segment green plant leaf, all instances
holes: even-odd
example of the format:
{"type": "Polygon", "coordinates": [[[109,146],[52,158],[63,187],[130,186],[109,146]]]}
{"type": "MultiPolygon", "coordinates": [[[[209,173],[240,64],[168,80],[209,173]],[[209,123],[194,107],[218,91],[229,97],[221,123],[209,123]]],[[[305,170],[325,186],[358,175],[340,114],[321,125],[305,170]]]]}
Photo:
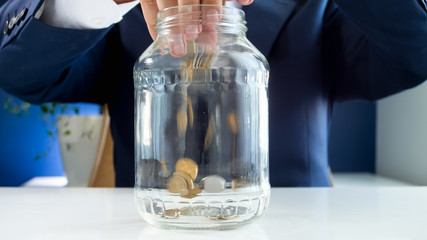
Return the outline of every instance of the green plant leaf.
{"type": "Polygon", "coordinates": [[[64,114],[66,110],[68,105],[66,104],[61,104],[63,105],[59,105],[61,115],[62,114],[64,114]]]}
{"type": "Polygon", "coordinates": [[[64,133],[65,137],[66,136],[71,134],[71,131],[70,130],[66,130],[64,133]]]}
{"type": "Polygon", "coordinates": [[[4,103],[4,109],[7,109],[11,102],[12,102],[12,98],[10,97],[8,97],[4,103]]]}
{"type": "Polygon", "coordinates": [[[20,111],[19,107],[13,107],[9,106],[7,110],[8,110],[8,112],[12,114],[16,114],[20,112],[20,111]]]}
{"type": "Polygon", "coordinates": [[[49,109],[47,105],[44,104],[40,106],[41,111],[44,113],[49,113],[49,109]]]}
{"type": "Polygon", "coordinates": [[[25,102],[21,104],[21,109],[25,111],[26,110],[28,110],[31,106],[31,104],[27,102],[25,102]]]}
{"type": "Polygon", "coordinates": [[[78,115],[79,113],[79,108],[78,108],[74,106],[73,105],[73,109],[74,113],[78,115]]]}

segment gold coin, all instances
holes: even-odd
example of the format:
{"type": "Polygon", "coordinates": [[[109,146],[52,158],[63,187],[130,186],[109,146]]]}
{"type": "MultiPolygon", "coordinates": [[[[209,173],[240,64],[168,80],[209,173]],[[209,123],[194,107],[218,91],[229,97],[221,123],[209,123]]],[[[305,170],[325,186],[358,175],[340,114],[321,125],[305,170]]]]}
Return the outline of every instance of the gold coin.
{"type": "Polygon", "coordinates": [[[191,98],[189,97],[187,97],[188,113],[189,122],[190,128],[193,128],[194,122],[194,114],[192,104],[191,98]]]}
{"type": "Polygon", "coordinates": [[[195,189],[191,189],[189,192],[189,194],[194,195],[198,194],[202,192],[202,190],[198,188],[193,188],[195,189]]]}
{"type": "Polygon", "coordinates": [[[198,188],[196,188],[189,190],[189,191],[187,195],[181,195],[181,197],[189,199],[199,196],[197,194],[201,193],[202,191],[202,190],[198,188]]]}
{"type": "Polygon", "coordinates": [[[187,183],[187,188],[189,191],[193,189],[194,188],[193,181],[193,180],[189,174],[185,172],[179,171],[178,171],[173,174],[176,175],[177,175],[185,179],[187,183]]]}
{"type": "Polygon", "coordinates": [[[190,207],[187,207],[179,209],[180,215],[189,216],[191,213],[191,209],[190,207]]]}
{"type": "Polygon", "coordinates": [[[163,212],[163,217],[170,218],[175,218],[179,217],[180,213],[181,212],[177,209],[168,209],[163,212]]]}
{"type": "Polygon", "coordinates": [[[168,184],[168,188],[169,192],[173,193],[177,193],[183,195],[187,195],[189,191],[188,190],[188,185],[186,180],[182,176],[176,175],[174,174],[169,180],[168,184]]]}
{"type": "Polygon", "coordinates": [[[198,172],[198,166],[196,162],[189,158],[182,158],[178,160],[175,166],[176,172],[183,172],[189,174],[193,181],[196,179],[198,172]]]}
{"type": "Polygon", "coordinates": [[[235,113],[230,113],[228,116],[228,121],[229,127],[232,133],[235,134],[237,133],[237,126],[236,117],[235,113]]]}
{"type": "Polygon", "coordinates": [[[215,124],[215,120],[213,115],[211,115],[210,118],[207,131],[206,133],[204,145],[204,150],[206,151],[208,150],[210,146],[214,135],[216,130],[215,124]]]}
{"type": "Polygon", "coordinates": [[[187,129],[188,120],[186,111],[182,109],[180,109],[177,113],[177,126],[178,134],[181,138],[183,136],[187,129]]]}
{"type": "Polygon", "coordinates": [[[236,189],[241,188],[249,186],[250,183],[248,179],[242,178],[238,178],[240,179],[233,179],[231,183],[231,188],[234,190],[238,190],[236,189]]]}
{"type": "Polygon", "coordinates": [[[224,220],[230,220],[238,218],[240,216],[234,215],[236,216],[223,216],[219,219],[224,220]]]}
{"type": "Polygon", "coordinates": [[[165,178],[169,176],[169,175],[168,171],[166,167],[165,160],[163,159],[162,158],[161,162],[163,170],[163,177],[165,177],[165,178]]]}

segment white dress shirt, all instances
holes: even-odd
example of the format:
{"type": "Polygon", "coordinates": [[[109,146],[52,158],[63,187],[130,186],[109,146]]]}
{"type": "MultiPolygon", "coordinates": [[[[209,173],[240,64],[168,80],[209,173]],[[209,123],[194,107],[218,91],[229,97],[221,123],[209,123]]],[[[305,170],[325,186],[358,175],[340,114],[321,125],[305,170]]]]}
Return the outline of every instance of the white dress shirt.
{"type": "MultiPolygon", "coordinates": [[[[139,0],[117,5],[113,0],[45,0],[44,4],[35,15],[35,18],[49,25],[62,28],[79,29],[100,29],[108,27],[120,21],[124,15],[139,3],[139,0]]],[[[233,1],[227,1],[225,6],[232,6],[242,8],[235,0],[233,1]]]]}
{"type": "Polygon", "coordinates": [[[41,21],[52,26],[63,28],[78,29],[99,29],[108,27],[113,24],[119,22],[125,14],[139,3],[139,1],[135,1],[118,5],[112,0],[45,0],[44,4],[35,15],[41,21]]]}

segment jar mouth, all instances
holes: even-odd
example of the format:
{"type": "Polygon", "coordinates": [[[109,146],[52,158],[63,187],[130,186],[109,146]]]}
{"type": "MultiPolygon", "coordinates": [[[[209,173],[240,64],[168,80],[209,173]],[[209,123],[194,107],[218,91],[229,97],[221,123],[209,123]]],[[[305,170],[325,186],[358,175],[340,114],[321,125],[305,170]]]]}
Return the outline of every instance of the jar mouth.
{"type": "Polygon", "coordinates": [[[223,14],[229,14],[238,15],[243,19],[245,19],[245,14],[243,10],[235,7],[226,6],[222,5],[208,4],[194,4],[192,5],[186,5],[170,7],[164,9],[159,11],[158,13],[158,17],[157,21],[161,21],[163,19],[168,16],[176,15],[177,12],[187,12],[190,10],[205,8],[215,8],[222,9],[223,14]]]}
{"type": "Polygon", "coordinates": [[[159,11],[157,20],[156,21],[156,32],[159,32],[165,29],[171,28],[179,26],[192,24],[193,25],[214,25],[230,27],[233,26],[233,28],[243,31],[247,31],[244,11],[238,8],[227,6],[208,4],[196,4],[194,5],[186,5],[170,7],[159,11]],[[213,23],[208,21],[212,19],[216,19],[213,23]]]}

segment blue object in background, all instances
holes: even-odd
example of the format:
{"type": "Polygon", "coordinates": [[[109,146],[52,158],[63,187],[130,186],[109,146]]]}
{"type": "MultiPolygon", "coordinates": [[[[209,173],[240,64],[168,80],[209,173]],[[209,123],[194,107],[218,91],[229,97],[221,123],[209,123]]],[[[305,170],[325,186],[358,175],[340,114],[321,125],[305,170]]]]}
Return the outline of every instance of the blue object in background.
{"type": "Polygon", "coordinates": [[[367,172],[376,173],[375,164],[376,114],[376,103],[365,101],[350,101],[343,103],[338,103],[334,104],[333,116],[329,139],[329,160],[330,166],[333,172],[367,172]]]}
{"type": "MultiPolygon", "coordinates": [[[[28,110],[28,115],[22,113],[20,117],[7,111],[3,106],[6,100],[11,96],[0,89],[0,180],[0,186],[18,186],[30,179],[37,176],[63,176],[64,174],[58,141],[56,136],[49,136],[47,133],[48,127],[44,124],[44,120],[38,116],[43,113],[38,105],[31,106],[28,110]],[[36,156],[44,153],[45,151],[47,155],[36,159],[36,156]]],[[[79,108],[79,115],[94,115],[99,114],[100,106],[93,104],[73,104],[70,106],[75,106],[79,108]]],[[[13,101],[17,104],[24,103],[16,98],[12,97],[13,101]]],[[[67,114],[72,114],[72,110],[71,112],[67,114]]]]}

